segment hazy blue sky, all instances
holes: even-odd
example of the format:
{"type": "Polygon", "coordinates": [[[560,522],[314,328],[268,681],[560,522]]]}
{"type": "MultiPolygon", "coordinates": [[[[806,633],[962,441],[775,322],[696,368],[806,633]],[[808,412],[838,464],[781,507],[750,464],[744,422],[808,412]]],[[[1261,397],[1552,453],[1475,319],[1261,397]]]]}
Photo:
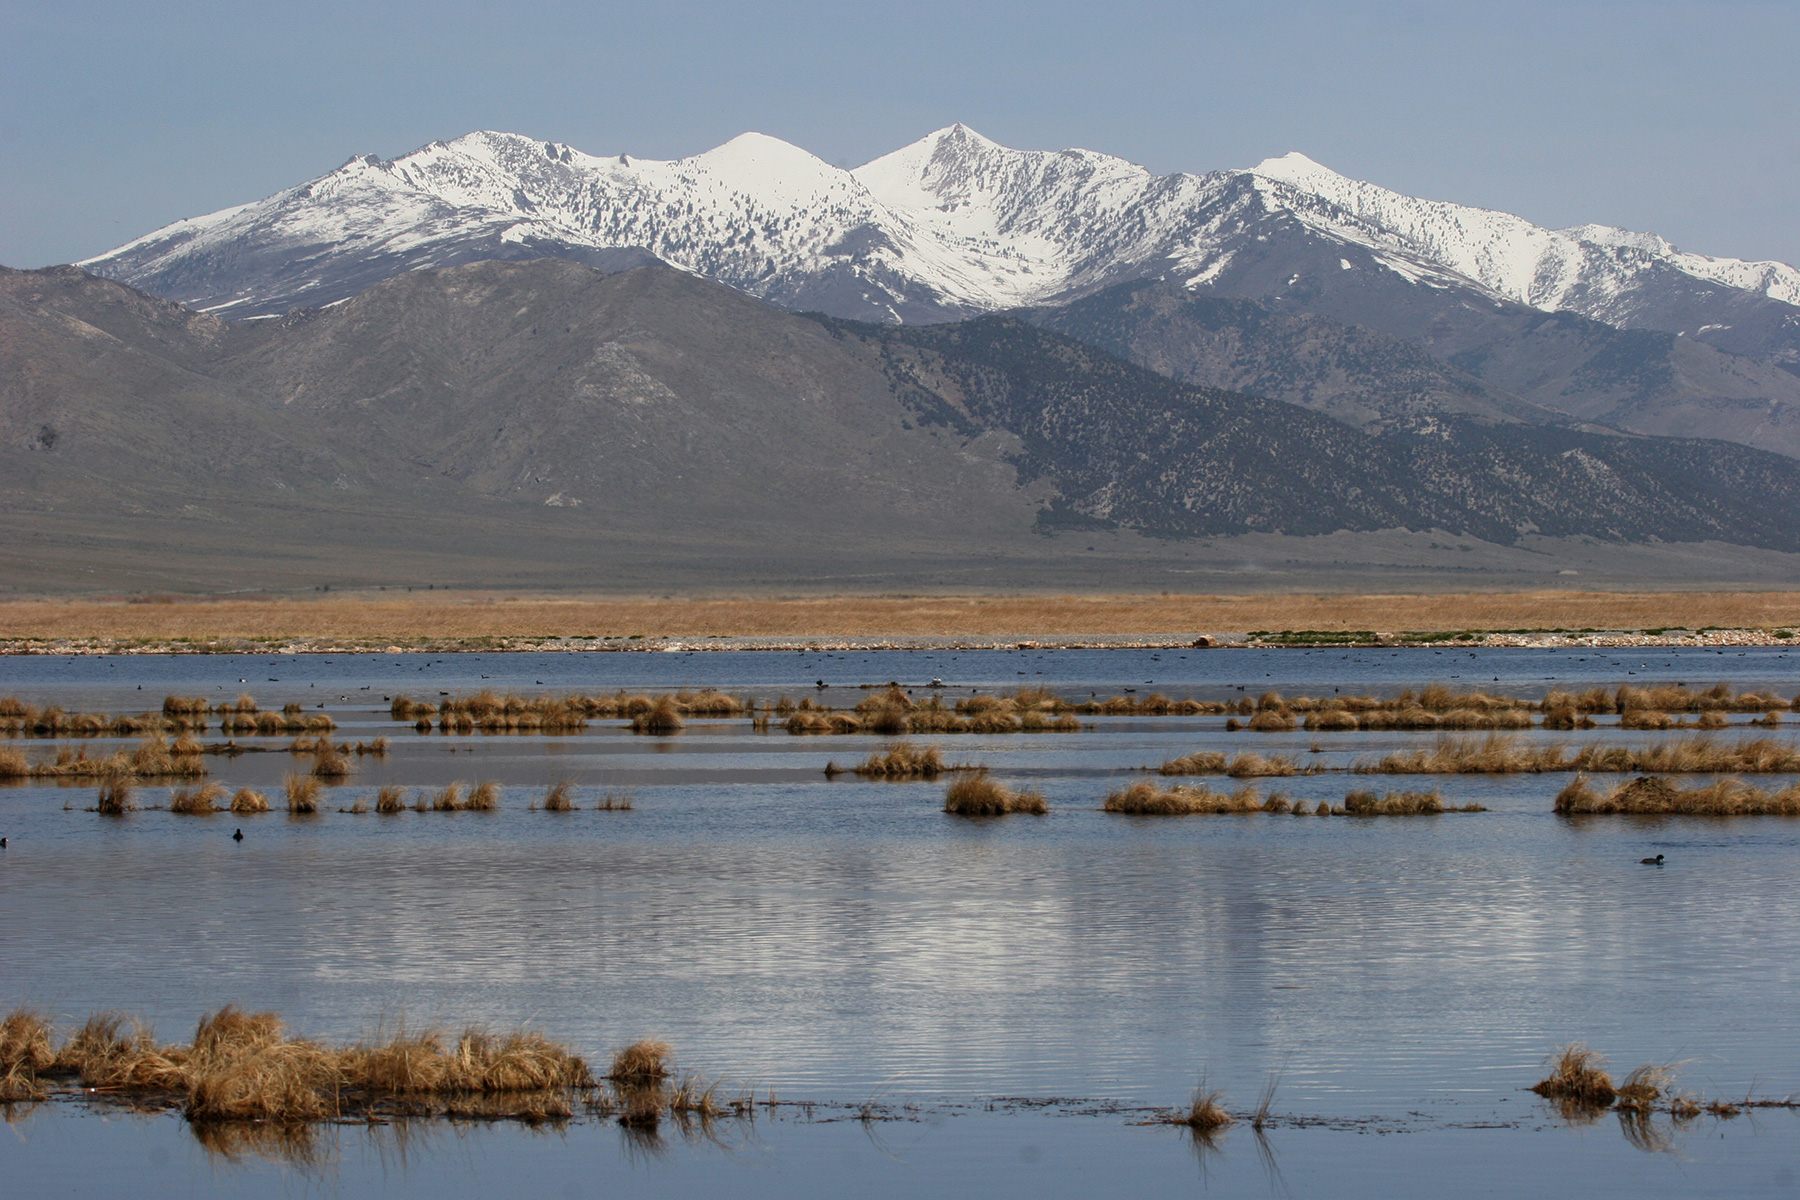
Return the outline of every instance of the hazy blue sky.
{"type": "Polygon", "coordinates": [[[334,168],[355,152],[391,155],[480,127],[514,130],[600,152],[667,158],[706,149],[748,128],[783,137],[841,165],[854,165],[957,119],[1014,147],[1103,149],[1163,171],[1244,165],[1295,148],[1342,172],[1417,194],[1503,208],[1553,226],[1593,221],[1653,230],[1699,252],[1800,261],[1795,195],[1800,192],[1800,3],[1358,3],[906,2],[882,4],[667,0],[632,4],[294,0],[263,2],[0,0],[0,264],[31,266],[89,256],[174,219],[250,200],[334,168]]]}

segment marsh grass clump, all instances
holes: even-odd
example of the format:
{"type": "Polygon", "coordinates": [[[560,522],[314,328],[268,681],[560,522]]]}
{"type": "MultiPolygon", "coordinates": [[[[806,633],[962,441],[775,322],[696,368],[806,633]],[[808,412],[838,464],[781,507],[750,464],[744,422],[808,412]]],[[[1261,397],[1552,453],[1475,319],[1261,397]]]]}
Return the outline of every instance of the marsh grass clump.
{"type": "Polygon", "coordinates": [[[228,810],[235,814],[248,814],[265,813],[270,810],[270,804],[263,794],[247,787],[239,789],[232,795],[228,810]]]}
{"type": "Polygon", "coordinates": [[[317,776],[288,773],[284,778],[283,786],[287,810],[292,815],[313,815],[319,812],[324,787],[317,776]]]}
{"type": "Polygon", "coordinates": [[[1384,816],[1434,815],[1451,812],[1480,812],[1486,809],[1480,805],[1446,806],[1440,792],[1390,792],[1380,796],[1371,791],[1358,790],[1347,794],[1342,805],[1342,814],[1357,817],[1384,816]]]}
{"type": "Polygon", "coordinates": [[[547,811],[556,812],[567,812],[576,810],[577,806],[573,801],[573,786],[568,780],[559,780],[551,785],[542,803],[542,807],[547,811]]]}
{"type": "Polygon", "coordinates": [[[348,777],[352,770],[352,762],[342,749],[332,744],[328,738],[322,738],[318,743],[311,772],[316,778],[334,782],[340,781],[348,777]]]}
{"type": "Polygon", "coordinates": [[[38,1076],[54,1067],[57,1057],[49,1020],[33,1010],[19,1008],[0,1020],[0,1104],[43,1099],[46,1093],[38,1076]]]}
{"type": "Polygon", "coordinates": [[[1578,776],[1555,796],[1553,810],[1561,815],[1800,816],[1800,783],[1776,790],[1764,790],[1735,779],[1723,779],[1691,789],[1682,789],[1660,776],[1643,776],[1600,793],[1582,776],[1578,776]]]}
{"type": "Polygon", "coordinates": [[[1246,727],[1252,732],[1290,732],[1297,728],[1297,722],[1293,714],[1284,710],[1267,709],[1254,713],[1246,727]]]}
{"type": "Polygon", "coordinates": [[[966,774],[951,783],[946,791],[944,811],[955,816],[990,817],[1019,813],[1044,816],[1048,811],[1047,802],[1041,793],[1029,790],[1015,791],[993,778],[983,767],[966,774]]]}
{"type": "Polygon", "coordinates": [[[461,1116],[534,1122],[565,1118],[573,1112],[569,1092],[595,1086],[586,1062],[566,1048],[530,1030],[494,1033],[472,1026],[452,1041],[433,1031],[415,1035],[405,1032],[349,1046],[334,1046],[290,1036],[277,1014],[247,1012],[228,1006],[201,1019],[190,1045],[157,1045],[145,1025],[115,1013],[96,1014],[56,1052],[49,1051],[48,1027],[22,1013],[0,1025],[0,1055],[16,1041],[15,1074],[33,1083],[38,1070],[77,1078],[84,1086],[130,1102],[180,1108],[196,1128],[251,1122],[288,1128],[319,1121],[414,1116],[461,1116]]]}
{"type": "Polygon", "coordinates": [[[498,784],[490,781],[483,781],[472,788],[463,806],[466,811],[485,812],[497,811],[500,806],[500,792],[498,784]]]}
{"type": "Polygon", "coordinates": [[[852,769],[853,773],[863,777],[895,780],[902,779],[933,779],[949,771],[970,769],[949,766],[944,761],[940,749],[932,746],[918,746],[905,741],[892,743],[885,751],[873,753],[863,762],[852,769]]]}
{"type": "Polygon", "coordinates": [[[171,813],[186,815],[210,815],[222,810],[221,802],[227,799],[228,791],[224,786],[215,781],[198,787],[185,786],[176,788],[171,795],[168,808],[171,813]]]}
{"type": "Polygon", "coordinates": [[[390,784],[381,786],[377,791],[375,805],[375,812],[380,815],[392,815],[404,811],[404,792],[401,786],[390,784]]]}
{"type": "Polygon", "coordinates": [[[1202,787],[1179,786],[1164,788],[1146,780],[1141,780],[1108,795],[1103,804],[1103,811],[1117,814],[1162,816],[1233,814],[1288,810],[1287,801],[1282,797],[1281,807],[1271,810],[1253,788],[1245,787],[1229,794],[1202,787]]]}
{"type": "Polygon", "coordinates": [[[1571,761],[1564,746],[1557,744],[1529,746],[1508,734],[1493,733],[1481,738],[1452,736],[1439,738],[1432,747],[1390,753],[1372,761],[1359,761],[1351,769],[1358,773],[1399,774],[1495,774],[1556,771],[1567,769],[1571,761]]]}
{"type": "Polygon", "coordinates": [[[127,776],[116,776],[103,782],[98,793],[96,811],[102,815],[121,816],[138,810],[139,806],[135,799],[133,781],[127,776]]]}
{"type": "Polygon", "coordinates": [[[685,728],[686,722],[674,699],[669,696],[663,696],[650,709],[639,713],[631,719],[630,728],[635,733],[655,735],[668,735],[677,733],[685,728]]]}
{"type": "Polygon", "coordinates": [[[1160,774],[1168,776],[1211,774],[1223,774],[1226,768],[1227,757],[1223,752],[1211,751],[1197,751],[1164,762],[1158,769],[1160,774]]]}
{"type": "Polygon", "coordinates": [[[1669,1090],[1674,1082],[1676,1072],[1673,1064],[1644,1064],[1633,1069],[1617,1086],[1616,1095],[1619,1106],[1649,1111],[1669,1090]]]}
{"type": "Polygon", "coordinates": [[[670,1075],[672,1050],[668,1043],[653,1039],[642,1039],[617,1052],[612,1059],[607,1077],[615,1083],[629,1087],[659,1084],[670,1075]]]}
{"type": "Polygon", "coordinates": [[[1234,1123],[1234,1119],[1222,1105],[1223,1091],[1216,1089],[1208,1089],[1204,1077],[1197,1086],[1186,1108],[1177,1110],[1164,1118],[1164,1123],[1183,1126],[1201,1134],[1210,1134],[1234,1123]]]}
{"type": "Polygon", "coordinates": [[[1619,1095],[1611,1078],[1604,1068],[1604,1060],[1598,1053],[1579,1043],[1572,1043],[1559,1050],[1548,1060],[1549,1074],[1530,1090],[1547,1099],[1566,1102],[1589,1108],[1604,1108],[1613,1104],[1619,1095]]]}
{"type": "Polygon", "coordinates": [[[609,811],[632,811],[634,807],[634,797],[628,792],[613,792],[609,791],[603,795],[591,805],[592,811],[598,812],[609,811]]]}
{"type": "Polygon", "coordinates": [[[1754,737],[1726,743],[1702,735],[1636,747],[1597,745],[1585,747],[1570,760],[1569,766],[1580,771],[1603,772],[1704,773],[1800,774],[1800,746],[1778,738],[1754,737]]]}
{"type": "Polygon", "coordinates": [[[32,773],[31,763],[24,753],[9,747],[0,747],[0,779],[16,780],[30,777],[32,773]]]}
{"type": "Polygon", "coordinates": [[[433,811],[443,813],[451,813],[461,811],[464,806],[462,789],[463,785],[459,782],[452,782],[437,791],[428,802],[422,797],[415,807],[420,811],[433,811]]]}

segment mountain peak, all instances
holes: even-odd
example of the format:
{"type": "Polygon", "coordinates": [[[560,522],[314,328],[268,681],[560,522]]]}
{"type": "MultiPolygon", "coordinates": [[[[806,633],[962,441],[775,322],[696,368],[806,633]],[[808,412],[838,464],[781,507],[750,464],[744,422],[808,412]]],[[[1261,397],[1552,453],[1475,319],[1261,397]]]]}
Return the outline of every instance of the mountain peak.
{"type": "Polygon", "coordinates": [[[1299,151],[1290,151],[1284,154],[1265,159],[1249,170],[1253,174],[1297,184],[1315,180],[1330,179],[1336,180],[1346,178],[1299,151]]]}

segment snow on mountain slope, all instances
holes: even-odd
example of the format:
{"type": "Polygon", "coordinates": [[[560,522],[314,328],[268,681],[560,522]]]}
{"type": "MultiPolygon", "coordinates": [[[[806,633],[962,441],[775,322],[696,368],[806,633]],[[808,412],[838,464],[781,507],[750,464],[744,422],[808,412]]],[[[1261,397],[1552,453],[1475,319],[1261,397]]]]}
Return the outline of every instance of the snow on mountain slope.
{"type": "Polygon", "coordinates": [[[915,322],[1063,301],[1126,280],[1152,277],[1275,293],[1321,268],[1382,267],[1409,284],[1675,332],[1749,324],[1800,327],[1800,271],[1781,263],[1751,263],[1684,253],[1657,237],[1593,225],[1555,232],[1503,213],[1415,198],[1346,178],[1296,153],[1267,160],[1251,170],[1158,176],[1125,160],[1088,150],[1018,151],[955,124],[849,172],[773,137],[748,132],[706,153],[665,161],[593,155],[515,134],[476,132],[390,160],[359,156],[328,175],[254,203],[174,224],[79,265],[154,292],[236,317],[333,302],[397,272],[487,258],[566,257],[605,266],[646,254],[782,305],[868,319],[915,322]]]}
{"type": "Polygon", "coordinates": [[[1632,294],[1646,272],[1668,269],[1731,288],[1756,292],[1790,305],[1800,305],[1800,270],[1782,263],[1718,259],[1682,252],[1661,238],[1596,224],[1552,231],[1503,212],[1410,197],[1373,184],[1347,178],[1296,152],[1265,160],[1251,170],[1255,175],[1288,183],[1374,225],[1408,249],[1516,301],[1548,311],[1575,311],[1612,323],[1630,315],[1632,294]]]}

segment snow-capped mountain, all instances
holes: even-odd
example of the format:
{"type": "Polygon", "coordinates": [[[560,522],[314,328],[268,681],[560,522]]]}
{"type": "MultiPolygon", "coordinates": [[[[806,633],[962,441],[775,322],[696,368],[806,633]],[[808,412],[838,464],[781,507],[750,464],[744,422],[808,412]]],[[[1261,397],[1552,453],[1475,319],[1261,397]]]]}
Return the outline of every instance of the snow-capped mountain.
{"type": "Polygon", "coordinates": [[[1659,237],[1595,225],[1551,231],[1509,214],[1415,198],[1341,176],[1296,153],[1269,159],[1250,169],[1160,176],[1122,159],[1086,150],[1014,151],[957,124],[850,171],[775,138],[747,133],[705,153],[669,161],[593,155],[511,133],[475,132],[389,161],[365,155],[322,177],[253,203],[176,223],[79,265],[231,318],[332,303],[399,271],[491,258],[565,257],[609,267],[652,256],[783,306],[907,324],[1067,300],[1119,282],[1152,277],[1260,300],[1343,284],[1333,274],[1366,270],[1408,288],[1586,316],[1614,325],[1696,335],[1780,362],[1800,349],[1800,270],[1782,263],[1717,259],[1678,250],[1659,237]]]}

